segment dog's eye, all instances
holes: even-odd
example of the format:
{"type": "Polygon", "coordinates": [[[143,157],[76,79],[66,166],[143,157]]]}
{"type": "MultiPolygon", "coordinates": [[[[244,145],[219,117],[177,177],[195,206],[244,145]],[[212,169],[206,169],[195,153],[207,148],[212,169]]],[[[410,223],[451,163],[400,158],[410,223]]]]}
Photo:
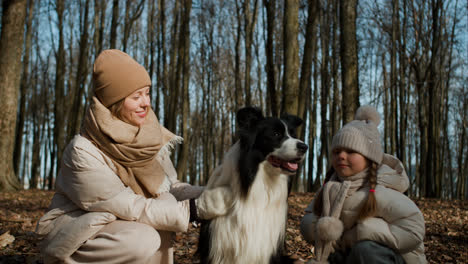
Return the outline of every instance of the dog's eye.
{"type": "Polygon", "coordinates": [[[274,131],[273,134],[274,137],[281,137],[282,136],[280,132],[276,131],[274,131]]]}

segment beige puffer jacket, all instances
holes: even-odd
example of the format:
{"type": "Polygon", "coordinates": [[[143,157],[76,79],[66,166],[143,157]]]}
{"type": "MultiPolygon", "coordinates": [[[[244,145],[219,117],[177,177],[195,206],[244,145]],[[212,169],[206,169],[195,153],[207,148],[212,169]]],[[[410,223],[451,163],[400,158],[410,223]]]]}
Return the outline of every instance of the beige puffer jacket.
{"type": "MultiPolygon", "coordinates": [[[[352,247],[357,241],[366,240],[370,240],[378,242],[387,246],[395,250],[400,253],[407,263],[427,263],[424,253],[424,246],[423,241],[425,233],[425,224],[423,216],[416,204],[401,192],[406,191],[409,185],[409,181],[402,164],[397,158],[385,153],[382,165],[378,171],[378,184],[375,190],[375,194],[377,202],[377,213],[375,217],[368,218],[361,222],[357,218],[360,209],[366,200],[369,190],[368,186],[364,187],[357,191],[351,196],[346,198],[340,217],[344,227],[344,232],[337,244],[334,249],[352,247]]],[[[306,210],[306,214],[303,218],[301,224],[301,231],[304,237],[308,242],[313,243],[315,239],[314,236],[315,224],[319,218],[313,213],[314,199],[306,210]]]]}
{"type": "Polygon", "coordinates": [[[38,234],[45,235],[42,245],[42,252],[49,256],[62,260],[70,256],[86,241],[107,224],[117,219],[140,222],[150,225],[157,230],[172,231],[186,231],[188,227],[189,215],[189,207],[187,198],[193,198],[199,195],[203,189],[176,181],[176,172],[168,156],[157,156],[167,176],[160,189],[162,194],[158,199],[149,199],[134,193],[130,187],[126,187],[115,173],[115,167],[110,159],[86,138],[78,135],[69,143],[64,152],[61,168],[56,180],[56,191],[48,211],[39,221],[36,230],[38,234]]]}

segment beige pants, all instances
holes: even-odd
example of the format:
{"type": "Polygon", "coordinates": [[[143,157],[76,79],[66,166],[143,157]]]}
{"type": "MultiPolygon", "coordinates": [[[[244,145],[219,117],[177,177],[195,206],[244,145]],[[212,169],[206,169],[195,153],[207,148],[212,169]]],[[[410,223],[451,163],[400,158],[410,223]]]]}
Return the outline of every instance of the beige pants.
{"type": "Polygon", "coordinates": [[[117,220],[107,225],[92,238],[87,241],[71,256],[65,260],[65,263],[75,264],[76,263],[138,263],[173,264],[172,232],[158,231],[148,225],[135,222],[117,220]]]}

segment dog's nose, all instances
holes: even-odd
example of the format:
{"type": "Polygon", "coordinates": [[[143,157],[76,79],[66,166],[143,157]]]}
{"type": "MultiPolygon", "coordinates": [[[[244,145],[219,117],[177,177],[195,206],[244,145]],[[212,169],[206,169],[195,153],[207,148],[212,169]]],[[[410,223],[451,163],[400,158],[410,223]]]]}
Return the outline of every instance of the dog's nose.
{"type": "Polygon", "coordinates": [[[308,146],[306,144],[302,142],[298,142],[297,145],[298,152],[301,154],[303,154],[308,150],[308,146]]]}

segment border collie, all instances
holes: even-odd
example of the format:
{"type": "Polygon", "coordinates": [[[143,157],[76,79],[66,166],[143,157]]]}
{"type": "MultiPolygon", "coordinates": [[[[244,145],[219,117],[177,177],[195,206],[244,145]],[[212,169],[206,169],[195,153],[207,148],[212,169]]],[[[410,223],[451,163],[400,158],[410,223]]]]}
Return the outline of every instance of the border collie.
{"type": "Polygon", "coordinates": [[[299,117],[285,114],[280,118],[264,117],[261,111],[253,107],[247,107],[239,110],[236,117],[239,139],[224,156],[223,163],[215,171],[210,178],[206,188],[210,189],[227,185],[232,193],[233,201],[226,214],[213,219],[202,222],[198,252],[202,263],[217,264],[245,264],[293,263],[293,260],[283,255],[288,206],[287,202],[289,177],[296,174],[299,164],[304,158],[308,146],[295,137],[295,130],[303,122],[299,117]]]}

